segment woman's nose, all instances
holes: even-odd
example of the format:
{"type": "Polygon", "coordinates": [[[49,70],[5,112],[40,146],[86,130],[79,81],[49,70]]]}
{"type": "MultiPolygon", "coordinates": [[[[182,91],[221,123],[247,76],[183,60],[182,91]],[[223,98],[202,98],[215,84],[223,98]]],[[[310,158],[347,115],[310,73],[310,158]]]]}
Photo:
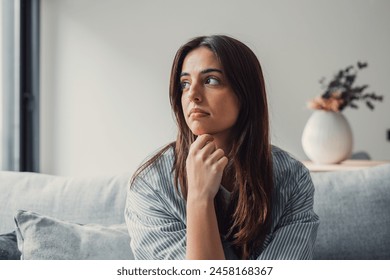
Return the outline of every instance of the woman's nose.
{"type": "Polygon", "coordinates": [[[193,82],[190,87],[189,89],[188,96],[189,100],[193,102],[198,103],[202,101],[202,88],[197,82],[193,82]]]}

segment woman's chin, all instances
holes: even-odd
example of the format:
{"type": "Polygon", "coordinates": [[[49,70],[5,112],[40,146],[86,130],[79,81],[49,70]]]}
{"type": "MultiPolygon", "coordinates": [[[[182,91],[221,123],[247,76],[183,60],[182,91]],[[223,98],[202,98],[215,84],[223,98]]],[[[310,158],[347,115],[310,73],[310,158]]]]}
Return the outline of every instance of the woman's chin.
{"type": "Polygon", "coordinates": [[[199,136],[204,134],[208,134],[210,133],[206,130],[202,129],[194,129],[192,130],[191,130],[194,135],[199,136]]]}
{"type": "Polygon", "coordinates": [[[207,133],[201,132],[194,132],[193,133],[195,136],[199,136],[202,135],[207,133]]]}

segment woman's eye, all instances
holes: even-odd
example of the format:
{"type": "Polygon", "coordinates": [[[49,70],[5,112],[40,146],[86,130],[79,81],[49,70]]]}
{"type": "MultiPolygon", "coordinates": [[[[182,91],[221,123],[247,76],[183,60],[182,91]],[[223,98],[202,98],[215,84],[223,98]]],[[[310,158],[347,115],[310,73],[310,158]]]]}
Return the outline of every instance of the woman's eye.
{"type": "Polygon", "coordinates": [[[182,81],[180,84],[182,90],[189,88],[190,85],[188,81],[182,81]]]}
{"type": "Polygon", "coordinates": [[[210,77],[206,79],[206,84],[215,85],[216,85],[220,84],[218,79],[211,77],[210,77]]]}

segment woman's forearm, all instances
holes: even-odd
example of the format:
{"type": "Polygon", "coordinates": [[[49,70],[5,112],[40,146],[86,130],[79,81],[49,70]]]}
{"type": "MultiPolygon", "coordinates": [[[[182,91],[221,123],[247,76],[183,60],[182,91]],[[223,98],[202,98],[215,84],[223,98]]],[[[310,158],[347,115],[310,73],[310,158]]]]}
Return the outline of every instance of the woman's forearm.
{"type": "Polygon", "coordinates": [[[213,259],[225,259],[223,248],[219,232],[217,219],[214,207],[214,203],[213,199],[201,199],[203,200],[189,198],[187,201],[187,240],[186,259],[208,260],[213,259]]]}
{"type": "Polygon", "coordinates": [[[214,206],[214,199],[218,191],[222,179],[223,171],[228,162],[223,150],[216,147],[213,136],[207,134],[199,135],[191,145],[186,162],[187,180],[188,185],[187,200],[187,236],[186,259],[224,259],[224,253],[218,228],[218,224],[214,206]]]}

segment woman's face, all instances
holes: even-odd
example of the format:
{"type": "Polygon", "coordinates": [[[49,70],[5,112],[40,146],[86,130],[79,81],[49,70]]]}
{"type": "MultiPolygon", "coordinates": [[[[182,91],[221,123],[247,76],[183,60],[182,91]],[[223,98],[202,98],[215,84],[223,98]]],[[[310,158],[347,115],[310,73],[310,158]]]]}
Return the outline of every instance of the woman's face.
{"type": "Polygon", "coordinates": [[[222,137],[222,139],[229,139],[231,129],[236,122],[239,112],[239,104],[238,99],[228,82],[223,69],[220,63],[212,51],[206,47],[199,47],[188,53],[183,62],[180,79],[182,91],[181,103],[185,119],[188,126],[194,135],[210,134],[216,137],[222,137]]]}

